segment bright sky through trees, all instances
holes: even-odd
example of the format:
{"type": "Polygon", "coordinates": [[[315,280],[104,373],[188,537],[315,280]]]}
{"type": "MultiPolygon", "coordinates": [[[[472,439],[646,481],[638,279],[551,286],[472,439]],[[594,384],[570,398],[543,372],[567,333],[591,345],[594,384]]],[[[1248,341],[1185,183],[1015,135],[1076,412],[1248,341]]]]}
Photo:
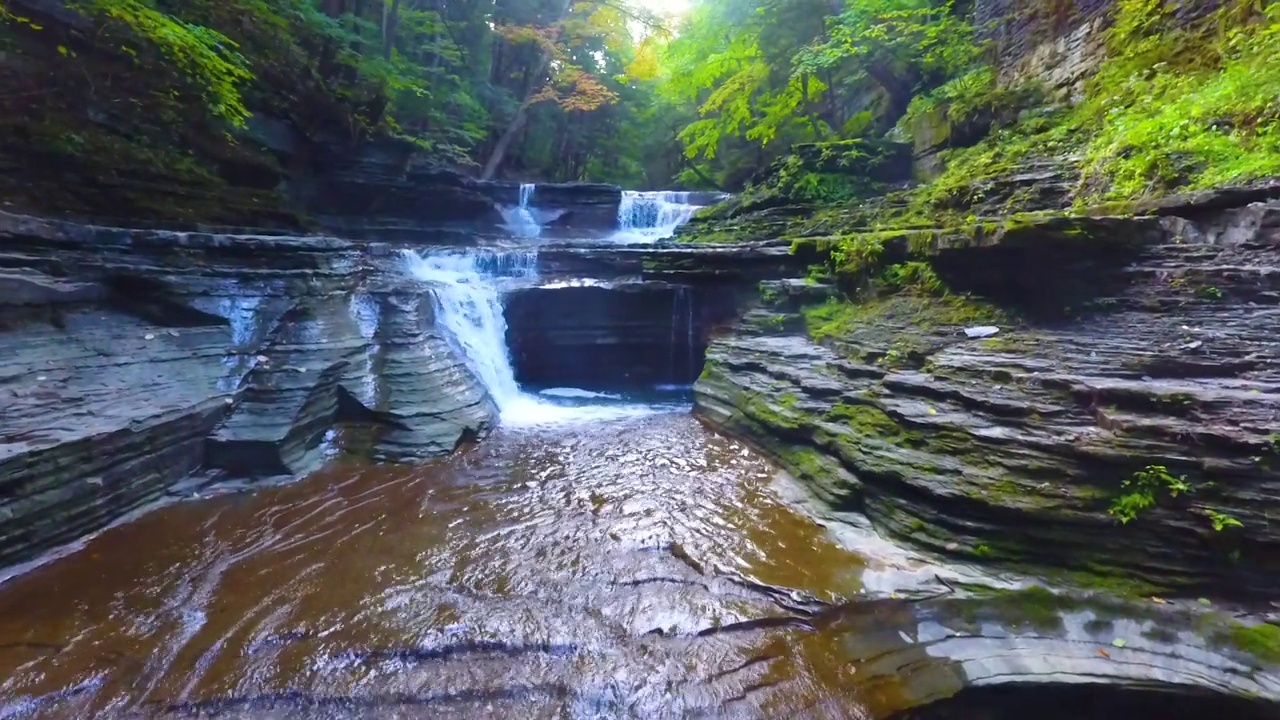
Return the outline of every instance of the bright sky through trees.
{"type": "Polygon", "coordinates": [[[666,14],[681,13],[687,11],[689,4],[689,0],[635,0],[635,4],[646,8],[658,13],[666,14]]]}

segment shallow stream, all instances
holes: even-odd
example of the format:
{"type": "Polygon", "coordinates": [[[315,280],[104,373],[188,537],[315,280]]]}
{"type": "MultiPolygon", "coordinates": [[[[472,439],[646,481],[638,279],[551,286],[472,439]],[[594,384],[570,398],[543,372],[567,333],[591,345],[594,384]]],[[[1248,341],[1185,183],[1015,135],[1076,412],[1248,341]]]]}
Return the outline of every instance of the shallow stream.
{"type": "Polygon", "coordinates": [[[99,534],[80,550],[0,588],[0,698],[0,717],[28,713],[77,719],[107,712],[153,715],[441,717],[677,717],[688,715],[790,717],[803,708],[824,707],[835,717],[859,717],[859,695],[842,675],[838,644],[794,627],[715,633],[715,628],[782,614],[775,586],[834,600],[858,592],[864,560],[831,540],[823,529],[784,500],[774,469],[746,448],[706,430],[684,411],[660,411],[607,421],[503,430],[471,451],[419,468],[340,463],[299,484],[168,507],[99,534]]]}

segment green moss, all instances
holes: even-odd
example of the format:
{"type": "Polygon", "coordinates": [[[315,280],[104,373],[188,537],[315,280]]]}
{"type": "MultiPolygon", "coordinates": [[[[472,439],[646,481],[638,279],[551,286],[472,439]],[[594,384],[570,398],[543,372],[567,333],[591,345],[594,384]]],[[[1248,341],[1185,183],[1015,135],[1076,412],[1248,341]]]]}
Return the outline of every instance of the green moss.
{"type": "Polygon", "coordinates": [[[868,404],[848,404],[842,403],[835,406],[823,417],[828,422],[845,424],[860,435],[898,444],[904,443],[910,434],[900,424],[879,408],[868,404]]]}
{"type": "MultiPolygon", "coordinates": [[[[859,329],[873,324],[905,326],[928,332],[936,329],[966,327],[974,325],[1007,323],[1010,319],[1007,313],[988,303],[969,296],[950,294],[942,297],[912,292],[901,292],[851,301],[844,299],[833,299],[821,305],[806,308],[804,312],[809,335],[816,340],[850,337],[859,329]]],[[[911,342],[911,338],[903,336],[902,342],[911,342]]]]}
{"type": "Polygon", "coordinates": [[[806,446],[784,445],[774,451],[787,470],[801,479],[814,480],[824,479],[830,472],[827,468],[828,458],[816,449],[806,446]]]}
{"type": "MultiPolygon", "coordinates": [[[[1168,590],[1168,586],[1156,584],[1133,574],[1132,570],[1103,563],[1085,561],[1084,565],[1089,569],[1055,572],[1051,574],[1055,581],[1067,586],[1104,593],[1111,597],[1136,599],[1148,597],[1168,590]]],[[[1044,568],[1030,567],[1027,571],[1043,571],[1044,568]]]]}
{"type": "Polygon", "coordinates": [[[970,613],[980,613],[985,610],[999,620],[1014,625],[1028,625],[1042,631],[1051,631],[1061,629],[1063,625],[1062,614],[1081,608],[1082,600],[1063,594],[1059,594],[1040,586],[1033,586],[1025,589],[1013,591],[995,591],[983,599],[971,601],[970,613]]]}
{"type": "Polygon", "coordinates": [[[837,338],[845,336],[852,332],[861,315],[858,307],[849,301],[834,299],[823,304],[805,309],[804,314],[809,335],[814,339],[820,341],[827,338],[837,338]]]}
{"type": "Polygon", "coordinates": [[[1247,625],[1232,621],[1227,628],[1216,633],[1215,638],[1218,642],[1249,654],[1269,665],[1280,665],[1280,627],[1268,624],[1247,625]]]}
{"type": "Polygon", "coordinates": [[[789,411],[791,406],[780,402],[777,406],[770,403],[769,399],[757,396],[746,400],[743,404],[743,410],[755,422],[775,429],[791,431],[797,431],[805,426],[804,418],[795,413],[789,411]]]}

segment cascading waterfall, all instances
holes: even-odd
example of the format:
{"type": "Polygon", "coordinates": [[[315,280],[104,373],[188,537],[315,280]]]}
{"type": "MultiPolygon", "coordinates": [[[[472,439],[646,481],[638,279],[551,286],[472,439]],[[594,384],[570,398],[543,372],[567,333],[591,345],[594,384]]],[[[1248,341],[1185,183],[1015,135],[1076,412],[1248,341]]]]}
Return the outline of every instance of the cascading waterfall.
{"type": "Polygon", "coordinates": [[[501,211],[507,228],[518,237],[529,238],[539,238],[542,230],[541,224],[535,215],[531,203],[536,191],[536,184],[530,183],[525,183],[520,186],[518,207],[506,208],[501,211]]]}
{"type": "Polygon", "coordinates": [[[679,226],[689,221],[702,206],[690,204],[691,193],[666,191],[652,192],[624,191],[619,209],[618,218],[619,229],[610,239],[617,242],[652,242],[671,237],[679,226]]]}
{"type": "MultiPolygon", "coordinates": [[[[432,286],[437,310],[437,320],[452,338],[472,371],[494,400],[504,425],[526,425],[613,418],[654,412],[656,408],[648,405],[622,404],[565,407],[521,390],[516,380],[506,341],[507,324],[504,316],[503,293],[507,286],[537,280],[537,251],[464,251],[422,255],[406,249],[403,254],[409,275],[432,286]]],[[[585,393],[598,399],[608,395],[585,393]]]]}
{"type": "Polygon", "coordinates": [[[507,326],[503,312],[500,284],[504,279],[531,278],[536,274],[536,254],[528,252],[434,254],[424,257],[407,250],[405,256],[412,276],[434,285],[439,321],[455,340],[470,366],[502,412],[517,407],[523,399],[510,360],[505,338],[507,326]]]}

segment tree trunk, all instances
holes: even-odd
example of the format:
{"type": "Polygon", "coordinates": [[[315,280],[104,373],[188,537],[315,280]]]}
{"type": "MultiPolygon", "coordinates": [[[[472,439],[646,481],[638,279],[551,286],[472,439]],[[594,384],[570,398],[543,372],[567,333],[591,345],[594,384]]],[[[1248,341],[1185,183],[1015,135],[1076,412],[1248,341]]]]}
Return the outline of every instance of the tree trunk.
{"type": "Polygon", "coordinates": [[[387,60],[391,59],[398,30],[400,0],[394,0],[389,4],[384,1],[382,29],[383,41],[383,57],[387,60]]]}
{"type": "Polygon", "coordinates": [[[913,83],[909,80],[902,78],[886,64],[873,62],[866,65],[866,73],[887,93],[889,100],[888,112],[880,120],[885,127],[892,127],[904,116],[913,97],[913,83]]]}
{"type": "MultiPolygon", "coordinates": [[[[513,142],[526,121],[529,108],[534,104],[533,99],[542,89],[547,81],[543,77],[552,60],[552,53],[550,49],[543,49],[540,54],[535,72],[531,75],[533,82],[529,84],[526,95],[507,129],[499,139],[483,169],[481,176],[481,180],[490,180],[494,178],[513,142]]],[[[573,5],[573,0],[565,0],[555,24],[563,22],[573,5]]]]}
{"type": "Polygon", "coordinates": [[[702,170],[698,168],[696,164],[686,159],[682,162],[688,168],[702,181],[712,188],[718,191],[723,191],[719,184],[714,180],[705,174],[702,170]]]}
{"type": "Polygon", "coordinates": [[[802,95],[807,118],[815,135],[815,140],[824,141],[828,139],[827,133],[823,130],[820,122],[818,118],[817,109],[812,99],[809,89],[809,75],[806,74],[801,77],[802,95]]]}
{"type": "Polygon", "coordinates": [[[496,174],[512,144],[527,120],[527,113],[533,102],[534,93],[531,91],[518,109],[512,121],[498,141],[485,165],[481,175],[481,180],[492,180],[496,174]]]}

